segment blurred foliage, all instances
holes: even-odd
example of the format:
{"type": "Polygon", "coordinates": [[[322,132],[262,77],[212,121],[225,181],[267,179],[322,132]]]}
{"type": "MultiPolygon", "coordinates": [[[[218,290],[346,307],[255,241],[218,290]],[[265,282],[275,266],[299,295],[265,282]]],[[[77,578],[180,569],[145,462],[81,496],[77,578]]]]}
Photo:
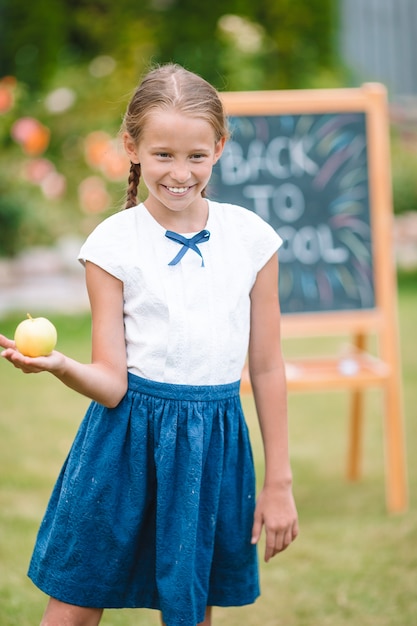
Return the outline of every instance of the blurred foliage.
{"type": "MultiPolygon", "coordinates": [[[[13,255],[26,246],[49,243],[66,234],[86,235],[107,214],[123,206],[127,174],[116,138],[124,109],[141,74],[152,64],[175,61],[200,74],[221,90],[235,90],[336,87],[346,84],[346,74],[339,64],[334,48],[337,19],[334,0],[218,0],[197,3],[192,0],[120,0],[116,3],[109,0],[38,0],[34,3],[18,0],[0,0],[0,255],[13,255]]],[[[397,197],[408,196],[399,203],[405,206],[415,191],[412,179],[401,164],[398,180],[407,179],[396,191],[397,197]]]]}
{"type": "Polygon", "coordinates": [[[68,233],[85,236],[107,212],[113,212],[123,205],[127,173],[115,142],[125,106],[140,76],[151,64],[175,61],[200,74],[220,89],[235,90],[299,87],[311,83],[311,76],[335,75],[331,51],[335,18],[332,12],[333,0],[295,0],[278,3],[273,0],[213,0],[208,3],[196,3],[192,0],[143,0],[140,4],[131,0],[68,0],[39,0],[29,4],[24,0],[0,0],[0,221],[0,255],[13,255],[26,246],[49,243],[68,233]],[[109,170],[109,153],[114,157],[109,170]]]}
{"type": "Polygon", "coordinates": [[[302,86],[319,70],[334,66],[334,32],[337,22],[335,0],[256,0],[214,0],[197,3],[193,0],[142,0],[140,4],[133,0],[62,0],[39,0],[29,4],[24,0],[0,0],[0,38],[2,45],[0,60],[0,75],[12,74],[35,90],[45,88],[58,68],[89,60],[101,54],[110,54],[123,63],[147,64],[148,56],[141,56],[144,42],[149,42],[152,59],[159,62],[174,60],[201,74],[220,88],[224,80],[228,83],[228,53],[232,47],[243,55],[236,58],[244,76],[246,62],[253,53],[258,64],[257,82],[251,88],[296,88],[302,86]],[[221,33],[220,18],[225,15],[241,16],[243,22],[235,22],[234,29],[221,33]],[[256,43],[245,24],[259,33],[256,43]]]}
{"type": "MultiPolygon", "coordinates": [[[[406,130],[394,120],[392,126],[391,156],[392,166],[393,192],[395,213],[402,214],[417,210],[417,179],[416,175],[417,169],[417,122],[414,120],[413,128],[406,130]]],[[[407,114],[415,117],[415,113],[410,110],[407,114]]]]}
{"type": "Polygon", "coordinates": [[[335,62],[334,35],[337,19],[334,0],[257,0],[236,0],[203,2],[197,3],[193,0],[171,1],[161,1],[152,3],[164,7],[155,23],[158,46],[155,58],[159,61],[173,59],[201,74],[220,89],[279,89],[304,87],[312,80],[312,76],[325,68],[333,68],[335,62]],[[240,18],[233,20],[227,18],[231,16],[240,18]]]}
{"type": "Polygon", "coordinates": [[[115,53],[128,64],[152,37],[152,28],[147,18],[149,12],[146,8],[151,2],[141,2],[139,10],[138,3],[131,0],[61,0],[37,0],[31,4],[23,0],[0,0],[0,41],[2,41],[0,59],[0,76],[11,74],[35,91],[46,88],[59,70],[80,63],[85,63],[98,55],[115,53]]]}
{"type": "MultiPolygon", "coordinates": [[[[116,138],[127,98],[123,70],[104,76],[91,75],[91,65],[77,64],[55,75],[51,83],[51,89],[34,99],[31,90],[21,83],[6,87],[0,81],[0,102],[2,88],[12,94],[13,106],[0,116],[0,255],[13,255],[26,246],[50,243],[62,236],[71,233],[85,236],[103,216],[100,212],[113,211],[121,208],[127,174],[127,169],[116,176],[103,173],[99,160],[93,163],[88,160],[86,150],[88,138],[95,130],[105,134],[107,142],[101,149],[104,157],[109,148],[109,142],[116,138]],[[96,200],[95,206],[91,206],[91,200],[83,205],[80,187],[86,180],[95,185],[89,196],[96,200]],[[28,122],[37,124],[46,137],[36,135],[38,126],[25,128],[28,122]]],[[[99,57],[96,61],[113,66],[111,57],[99,57]]]]}

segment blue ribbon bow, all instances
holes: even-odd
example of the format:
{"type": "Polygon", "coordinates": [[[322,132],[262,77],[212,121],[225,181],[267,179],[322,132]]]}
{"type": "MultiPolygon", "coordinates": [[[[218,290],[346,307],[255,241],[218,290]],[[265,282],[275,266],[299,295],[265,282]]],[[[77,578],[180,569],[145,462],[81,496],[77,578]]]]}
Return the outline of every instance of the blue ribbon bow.
{"type": "Polygon", "coordinates": [[[172,231],[167,230],[165,234],[166,237],[182,245],[182,247],[175,257],[169,264],[171,266],[176,265],[180,261],[189,248],[193,250],[201,257],[202,261],[201,266],[204,267],[204,260],[201,252],[197,246],[198,243],[202,243],[206,241],[210,238],[210,232],[206,230],[202,230],[191,238],[187,238],[179,234],[172,231]]]}

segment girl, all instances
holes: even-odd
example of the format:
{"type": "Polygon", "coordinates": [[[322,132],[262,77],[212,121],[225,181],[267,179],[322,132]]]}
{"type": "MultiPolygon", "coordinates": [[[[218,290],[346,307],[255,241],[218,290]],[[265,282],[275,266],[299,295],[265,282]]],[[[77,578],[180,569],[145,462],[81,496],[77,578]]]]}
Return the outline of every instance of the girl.
{"type": "Polygon", "coordinates": [[[55,350],[49,357],[24,358],[9,339],[0,337],[4,357],[25,373],[47,371],[92,401],[58,480],[40,528],[29,571],[32,581],[50,596],[41,626],[93,626],[99,623],[104,607],[145,607],[159,609],[167,626],[211,625],[211,606],[243,605],[254,602],[259,593],[256,547],[263,526],[266,534],[265,561],[286,548],[299,533],[288,452],[285,378],[280,346],[277,250],[281,241],[273,229],[248,209],[209,201],[204,195],[214,165],[221,156],[228,133],[219,93],[203,79],[171,63],[150,71],[138,88],[127,109],[122,129],[124,145],[131,162],[126,210],[103,221],[84,243],[79,257],[85,268],[92,315],[92,364],[81,364],[55,350]],[[265,450],[265,477],[263,487],[255,503],[255,478],[248,433],[239,399],[239,381],[247,352],[253,389],[265,450]],[[140,176],[148,191],[147,200],[138,205],[137,190],[140,176]]]}

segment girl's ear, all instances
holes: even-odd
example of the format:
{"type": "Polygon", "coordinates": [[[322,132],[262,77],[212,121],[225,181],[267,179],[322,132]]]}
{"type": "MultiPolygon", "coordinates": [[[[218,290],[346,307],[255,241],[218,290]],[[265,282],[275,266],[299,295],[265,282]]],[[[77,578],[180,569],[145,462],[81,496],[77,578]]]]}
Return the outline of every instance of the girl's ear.
{"type": "Polygon", "coordinates": [[[218,161],[221,156],[226,142],[226,139],[227,138],[223,137],[216,143],[215,147],[214,158],[214,164],[218,161]]]}
{"type": "Polygon", "coordinates": [[[136,147],[135,143],[129,133],[125,132],[122,137],[125,150],[129,158],[132,163],[139,163],[139,159],[137,154],[136,147]]]}

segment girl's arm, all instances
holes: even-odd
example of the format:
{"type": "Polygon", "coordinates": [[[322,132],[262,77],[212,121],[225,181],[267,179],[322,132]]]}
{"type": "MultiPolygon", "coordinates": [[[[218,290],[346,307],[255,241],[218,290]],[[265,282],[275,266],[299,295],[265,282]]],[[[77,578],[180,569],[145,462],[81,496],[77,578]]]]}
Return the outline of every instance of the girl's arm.
{"type": "Polygon", "coordinates": [[[263,488],[257,500],[252,537],[253,543],[257,543],[264,525],[266,536],[265,561],[287,547],[298,535],[298,519],[292,492],[292,476],[289,457],[288,443],[287,398],[284,362],[281,351],[280,324],[280,312],[278,294],[278,258],[276,253],[259,272],[251,293],[251,329],[249,349],[249,371],[263,442],[265,458],[265,475],[263,488]]]}
{"type": "Polygon", "coordinates": [[[23,356],[15,349],[14,342],[0,335],[0,345],[7,349],[1,354],[16,367],[27,373],[50,372],[70,388],[108,407],[117,406],[127,390],[127,373],[123,315],[123,283],[92,263],[86,262],[86,281],[90,301],[92,318],[92,363],[82,364],[57,351],[53,351],[49,356],[32,358],[23,356]]]}

